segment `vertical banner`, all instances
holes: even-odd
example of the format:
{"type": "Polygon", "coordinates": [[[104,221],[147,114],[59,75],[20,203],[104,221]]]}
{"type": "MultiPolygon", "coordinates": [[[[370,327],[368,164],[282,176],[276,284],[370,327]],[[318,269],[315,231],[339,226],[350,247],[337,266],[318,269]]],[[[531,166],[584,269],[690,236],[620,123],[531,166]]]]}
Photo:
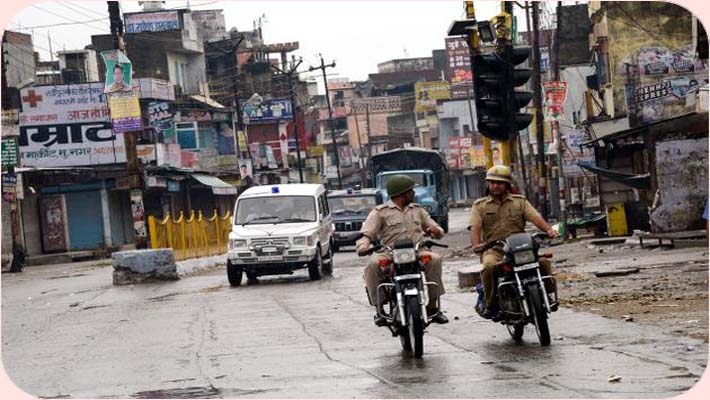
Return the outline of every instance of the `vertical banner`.
{"type": "Polygon", "coordinates": [[[544,117],[545,121],[559,121],[562,115],[564,102],[565,102],[567,91],[567,83],[563,81],[552,81],[543,83],[543,85],[545,96],[544,117]]]}
{"type": "Polygon", "coordinates": [[[109,50],[101,52],[101,53],[106,69],[106,78],[105,82],[104,93],[113,93],[123,91],[132,91],[132,64],[125,54],[119,50],[109,50]]]}
{"type": "Polygon", "coordinates": [[[149,124],[156,132],[164,138],[169,138],[174,137],[176,133],[173,114],[171,110],[169,102],[150,102],[148,108],[149,124]]]}
{"type": "Polygon", "coordinates": [[[143,126],[139,100],[137,96],[131,92],[122,92],[118,93],[113,93],[109,95],[108,102],[112,123],[114,133],[120,133],[143,130],[143,126]]]}
{"type": "Polygon", "coordinates": [[[133,226],[134,230],[134,234],[136,238],[146,238],[147,234],[145,222],[145,215],[143,201],[142,190],[131,190],[130,195],[132,214],[133,226]]]}

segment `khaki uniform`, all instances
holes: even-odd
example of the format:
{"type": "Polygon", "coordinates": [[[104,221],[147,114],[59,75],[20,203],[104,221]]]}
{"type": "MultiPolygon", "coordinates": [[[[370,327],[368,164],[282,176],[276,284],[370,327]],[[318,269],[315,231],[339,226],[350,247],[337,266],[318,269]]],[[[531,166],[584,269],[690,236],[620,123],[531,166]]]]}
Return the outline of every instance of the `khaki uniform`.
{"type": "MultiPolygon", "coordinates": [[[[504,200],[500,203],[490,196],[476,200],[472,208],[469,226],[482,226],[481,234],[483,242],[489,242],[497,240],[503,240],[512,234],[525,232],[525,224],[540,215],[528,201],[521,195],[508,194],[504,200]]],[[[495,281],[495,265],[502,260],[503,254],[499,249],[493,248],[484,252],[481,257],[483,267],[481,274],[484,287],[486,304],[490,307],[495,301],[494,295],[495,281]]],[[[539,258],[542,275],[550,275],[552,271],[551,262],[546,258],[539,258]]],[[[554,286],[546,280],[545,284],[548,291],[554,291],[554,286]]]]}
{"type": "MultiPolygon", "coordinates": [[[[364,236],[356,242],[357,249],[368,248],[373,241],[378,240],[384,245],[391,246],[398,240],[409,239],[416,243],[422,240],[425,235],[425,230],[430,227],[439,229],[443,233],[441,228],[419,204],[411,203],[402,210],[390,200],[388,203],[377,206],[368,216],[361,229],[364,236]]],[[[375,305],[378,285],[385,281],[386,277],[378,262],[382,259],[392,259],[389,255],[381,253],[371,255],[364,273],[370,304],[375,305]]],[[[419,254],[430,254],[432,258],[430,262],[425,265],[425,274],[427,281],[436,283],[438,287],[429,286],[429,296],[432,301],[445,292],[442,280],[442,259],[439,254],[423,251],[419,254]]],[[[381,304],[387,299],[380,299],[381,304]]]]}

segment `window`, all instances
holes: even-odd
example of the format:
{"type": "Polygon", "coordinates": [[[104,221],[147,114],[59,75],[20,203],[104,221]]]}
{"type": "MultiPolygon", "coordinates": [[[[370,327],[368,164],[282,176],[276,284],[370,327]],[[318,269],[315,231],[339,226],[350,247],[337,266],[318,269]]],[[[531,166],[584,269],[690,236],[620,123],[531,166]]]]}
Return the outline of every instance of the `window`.
{"type": "Polygon", "coordinates": [[[180,123],[176,124],[177,138],[181,149],[190,150],[199,150],[199,138],[196,121],[189,123],[180,123]]]}
{"type": "Polygon", "coordinates": [[[243,199],[238,201],[236,208],[235,224],[242,224],[246,223],[255,224],[271,224],[289,222],[317,222],[314,198],[310,196],[274,196],[272,197],[259,197],[243,199]]]}

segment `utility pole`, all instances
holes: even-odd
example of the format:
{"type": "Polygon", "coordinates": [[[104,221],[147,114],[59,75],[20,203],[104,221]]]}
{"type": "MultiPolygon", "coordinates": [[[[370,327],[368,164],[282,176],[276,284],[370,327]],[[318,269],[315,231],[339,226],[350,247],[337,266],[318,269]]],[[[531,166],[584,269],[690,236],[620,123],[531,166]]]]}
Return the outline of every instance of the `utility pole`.
{"type": "MultiPolygon", "coordinates": [[[[367,167],[369,176],[370,175],[370,180],[374,180],[374,176],[371,175],[372,170],[372,166],[371,162],[372,156],[372,143],[371,128],[369,108],[369,102],[365,102],[366,119],[367,131],[366,129],[368,140],[367,146],[368,154],[368,163],[367,167]]],[[[373,188],[374,186],[375,188],[374,181],[371,183],[373,188]]]]}
{"type": "MultiPolygon", "coordinates": [[[[359,127],[358,116],[355,105],[351,100],[350,104],[353,111],[354,120],[356,128],[356,132],[358,141],[359,159],[362,160],[363,156],[363,150],[359,127]]],[[[361,181],[361,187],[365,187],[367,178],[366,177],[366,163],[360,163],[361,181]]]]}
{"type": "Polygon", "coordinates": [[[548,215],[548,208],[546,192],[547,180],[547,174],[545,160],[544,123],[542,109],[542,97],[540,67],[539,26],[539,5],[537,1],[530,2],[532,6],[533,40],[533,72],[532,76],[533,82],[533,102],[535,110],[536,135],[538,151],[537,166],[539,181],[539,205],[541,209],[543,217],[547,219],[548,215]]]}
{"type": "Polygon", "coordinates": [[[298,129],[298,124],[296,119],[299,107],[296,106],[296,101],[293,86],[293,76],[296,72],[298,66],[302,63],[302,59],[299,59],[298,62],[292,61],[291,67],[287,72],[274,65],[270,66],[287,77],[289,90],[289,95],[293,110],[293,119],[294,131],[296,142],[296,148],[299,176],[300,183],[304,183],[301,158],[301,153],[298,129]]]}
{"type": "MultiPolygon", "coordinates": [[[[559,121],[554,122],[556,135],[558,167],[558,184],[560,212],[560,235],[564,241],[566,238],[566,224],[567,220],[566,201],[566,179],[564,173],[563,163],[564,159],[564,152],[562,138],[559,121]]],[[[557,3],[556,15],[557,23],[553,47],[554,56],[553,61],[554,80],[560,82],[560,42],[561,14],[562,4],[559,0],[557,3]]]]}
{"type": "MultiPolygon", "coordinates": [[[[123,132],[126,160],[126,164],[129,181],[129,187],[131,191],[131,203],[139,204],[139,207],[131,207],[143,210],[143,196],[139,160],[137,156],[136,143],[136,132],[123,132]]],[[[114,41],[114,48],[126,54],[125,42],[123,38],[123,24],[120,13],[118,1],[107,1],[110,23],[110,28],[114,41]]],[[[147,247],[147,236],[136,236],[136,247],[140,249],[147,247]]],[[[134,222],[136,217],[134,214],[134,222]]]]}
{"type": "Polygon", "coordinates": [[[342,184],[338,151],[336,137],[332,124],[332,111],[327,80],[326,75],[326,68],[332,68],[336,66],[335,62],[330,63],[332,64],[325,65],[322,55],[320,55],[320,61],[321,63],[319,67],[309,67],[309,72],[318,69],[320,69],[322,72],[326,95],[326,99],[328,108],[328,114],[329,116],[328,125],[330,132],[333,146],[334,158],[336,166],[337,172],[338,182],[338,186],[339,190],[342,190],[342,184]]]}

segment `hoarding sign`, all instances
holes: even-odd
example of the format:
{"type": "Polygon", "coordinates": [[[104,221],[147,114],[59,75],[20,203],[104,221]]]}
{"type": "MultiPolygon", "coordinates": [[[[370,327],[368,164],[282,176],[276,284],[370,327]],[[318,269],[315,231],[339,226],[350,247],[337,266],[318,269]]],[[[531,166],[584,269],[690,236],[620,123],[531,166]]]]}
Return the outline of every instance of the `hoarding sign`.
{"type": "Polygon", "coordinates": [[[416,99],[415,112],[421,112],[434,111],[436,108],[437,100],[444,99],[448,99],[451,97],[450,86],[448,82],[444,81],[438,81],[434,82],[419,82],[415,83],[415,93],[416,99]]]}
{"type": "Polygon", "coordinates": [[[171,137],[175,135],[175,130],[174,119],[171,108],[169,103],[165,102],[151,102],[148,107],[148,113],[149,123],[158,133],[164,137],[171,137]]]}
{"type": "Polygon", "coordinates": [[[470,59],[468,43],[465,38],[454,37],[445,39],[445,46],[447,61],[445,72],[445,78],[451,85],[450,89],[451,93],[451,98],[456,99],[467,98],[470,90],[471,94],[473,90],[472,81],[473,76],[470,65],[470,59]]]}
{"type": "Polygon", "coordinates": [[[125,24],[125,33],[158,32],[176,30],[180,30],[180,21],[178,11],[162,11],[158,12],[138,13],[124,14],[125,24]]]}
{"type": "Polygon", "coordinates": [[[285,100],[273,99],[271,100],[264,100],[258,103],[253,103],[245,102],[242,106],[244,121],[246,123],[252,124],[257,123],[272,123],[281,120],[289,120],[293,119],[293,112],[290,100],[285,100]]]}
{"type": "Polygon", "coordinates": [[[552,81],[543,83],[543,86],[545,94],[545,121],[559,121],[562,115],[563,107],[567,93],[567,83],[563,81],[552,81]]]}
{"type": "Polygon", "coordinates": [[[19,117],[20,126],[56,125],[61,124],[72,124],[88,122],[109,121],[109,111],[105,103],[105,98],[103,93],[104,83],[88,83],[82,84],[47,86],[43,86],[21,89],[22,112],[19,117]]]}

